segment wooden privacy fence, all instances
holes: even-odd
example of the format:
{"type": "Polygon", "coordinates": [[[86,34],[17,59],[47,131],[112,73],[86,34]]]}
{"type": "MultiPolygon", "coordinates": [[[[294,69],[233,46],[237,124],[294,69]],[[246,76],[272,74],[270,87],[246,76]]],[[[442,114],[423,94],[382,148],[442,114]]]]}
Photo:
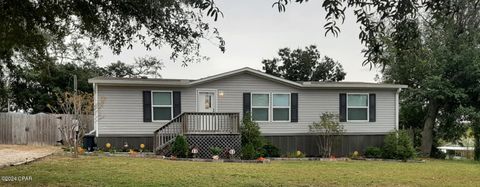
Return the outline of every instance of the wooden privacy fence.
{"type": "MultiPolygon", "coordinates": [[[[51,145],[56,145],[62,138],[58,127],[62,124],[73,125],[73,115],[65,114],[38,114],[34,115],[15,113],[0,113],[0,144],[6,144],[51,145]]],[[[93,129],[93,116],[87,116],[89,123],[87,123],[87,133],[93,129]]]]}

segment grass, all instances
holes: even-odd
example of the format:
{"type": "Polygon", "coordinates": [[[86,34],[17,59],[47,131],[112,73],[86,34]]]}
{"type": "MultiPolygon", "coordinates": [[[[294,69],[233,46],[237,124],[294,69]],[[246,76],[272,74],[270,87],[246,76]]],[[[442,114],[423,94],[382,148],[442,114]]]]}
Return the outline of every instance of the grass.
{"type": "Polygon", "coordinates": [[[480,186],[480,164],[470,161],[450,161],[430,160],[425,163],[411,163],[368,161],[347,161],[331,162],[309,161],[275,161],[269,164],[216,163],[202,162],[172,161],[149,158],[105,157],[84,157],[76,159],[65,157],[54,156],[26,165],[11,167],[0,169],[0,176],[32,176],[33,181],[23,182],[4,182],[0,181],[0,185],[37,186],[133,186],[137,185],[148,186],[225,186],[229,185],[240,186],[369,186],[468,186],[480,186]]]}

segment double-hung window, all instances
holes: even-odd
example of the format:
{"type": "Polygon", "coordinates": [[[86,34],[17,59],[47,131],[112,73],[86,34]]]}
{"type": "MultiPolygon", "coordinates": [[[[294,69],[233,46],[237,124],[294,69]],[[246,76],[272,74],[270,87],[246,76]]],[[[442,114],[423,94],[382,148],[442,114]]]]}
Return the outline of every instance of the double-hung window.
{"type": "Polygon", "coordinates": [[[272,94],[272,101],[273,99],[272,106],[272,115],[273,121],[290,121],[290,94],[274,94],[276,93],[272,94]]]}
{"type": "Polygon", "coordinates": [[[252,95],[251,104],[252,120],[257,121],[269,121],[269,112],[270,102],[270,98],[268,93],[253,93],[252,95]]]}
{"type": "Polygon", "coordinates": [[[348,94],[347,97],[347,114],[348,118],[346,118],[350,121],[368,121],[368,98],[369,94],[348,94]]]}
{"type": "Polygon", "coordinates": [[[153,121],[166,121],[171,120],[172,116],[172,108],[173,110],[172,101],[172,92],[170,91],[152,91],[152,105],[153,121]]]}

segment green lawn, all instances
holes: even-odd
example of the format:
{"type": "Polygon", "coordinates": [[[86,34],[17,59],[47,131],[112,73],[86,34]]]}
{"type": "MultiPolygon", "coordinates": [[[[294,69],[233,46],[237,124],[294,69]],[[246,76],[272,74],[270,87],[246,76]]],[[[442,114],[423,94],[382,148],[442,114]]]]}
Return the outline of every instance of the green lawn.
{"type": "Polygon", "coordinates": [[[390,186],[394,185],[407,186],[480,186],[480,164],[468,161],[448,161],[430,160],[425,163],[410,163],[367,161],[344,161],[332,162],[310,161],[275,161],[269,164],[214,163],[202,162],[172,161],[149,158],[103,157],[85,157],[77,159],[56,156],[44,159],[27,165],[11,167],[0,169],[0,176],[32,176],[33,181],[13,183],[0,181],[0,185],[65,186],[132,186],[136,185],[149,186],[185,186],[189,185],[200,186],[224,186],[228,185],[241,186],[345,186],[371,185],[390,186]]]}

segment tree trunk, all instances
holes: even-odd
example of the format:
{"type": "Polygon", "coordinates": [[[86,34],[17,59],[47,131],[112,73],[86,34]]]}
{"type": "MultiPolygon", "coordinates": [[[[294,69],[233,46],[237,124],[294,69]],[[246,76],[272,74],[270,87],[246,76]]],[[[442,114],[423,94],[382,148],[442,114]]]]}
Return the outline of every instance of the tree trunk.
{"type": "Polygon", "coordinates": [[[422,134],[421,149],[422,155],[425,156],[429,157],[431,153],[433,142],[433,130],[437,116],[439,108],[437,103],[434,100],[427,105],[427,115],[425,118],[423,130],[421,134],[422,134]]]}
{"type": "Polygon", "coordinates": [[[474,144],[474,160],[479,161],[480,161],[480,120],[479,122],[477,118],[476,120],[473,120],[473,126],[474,144]]]}

